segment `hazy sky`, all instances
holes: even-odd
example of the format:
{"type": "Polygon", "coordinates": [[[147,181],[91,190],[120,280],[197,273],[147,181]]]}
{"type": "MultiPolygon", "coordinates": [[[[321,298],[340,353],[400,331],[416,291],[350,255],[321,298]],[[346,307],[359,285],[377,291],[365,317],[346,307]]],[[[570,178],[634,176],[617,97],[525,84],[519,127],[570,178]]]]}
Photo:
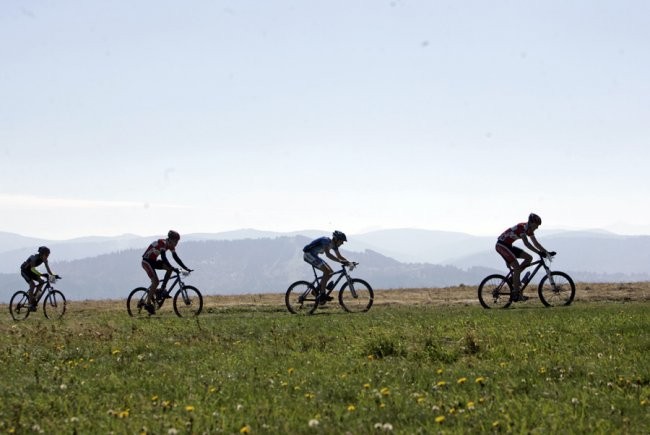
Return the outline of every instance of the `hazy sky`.
{"type": "Polygon", "coordinates": [[[267,230],[338,229],[351,233],[374,229],[404,227],[457,231],[494,236],[534,211],[542,216],[545,228],[607,228],[618,232],[650,234],[650,1],[481,1],[391,0],[83,1],[4,0],[0,7],[0,230],[50,238],[130,233],[159,234],[173,227],[182,233],[223,231],[247,227],[267,230]]]}

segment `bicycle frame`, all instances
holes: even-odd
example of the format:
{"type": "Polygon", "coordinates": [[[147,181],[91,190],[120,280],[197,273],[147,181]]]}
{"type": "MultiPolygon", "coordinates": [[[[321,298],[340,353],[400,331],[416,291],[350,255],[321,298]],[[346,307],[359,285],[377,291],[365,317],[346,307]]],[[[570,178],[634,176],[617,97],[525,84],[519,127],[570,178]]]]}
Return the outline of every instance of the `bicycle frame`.
{"type": "MultiPolygon", "coordinates": [[[[352,270],[355,268],[357,263],[350,263],[349,267],[344,264],[343,263],[341,269],[335,272],[331,275],[330,280],[327,286],[326,293],[329,296],[335,289],[341,280],[345,279],[348,283],[352,295],[355,299],[357,295],[346,267],[348,267],[352,270]],[[334,281],[334,277],[338,275],[338,276],[334,281]]],[[[320,284],[322,279],[322,275],[318,276],[316,267],[312,265],[312,268],[315,279],[311,284],[318,290],[320,290],[320,284]]]]}
{"type": "MultiPolygon", "coordinates": [[[[551,272],[550,265],[552,261],[552,256],[544,257],[539,256],[539,259],[533,262],[520,272],[520,273],[533,267],[536,266],[526,281],[520,280],[521,287],[521,291],[523,291],[533,279],[540,269],[544,267],[547,278],[552,285],[555,285],[551,272]]],[[[509,272],[506,276],[506,280],[511,280],[513,273],[511,268],[509,272]]]]}

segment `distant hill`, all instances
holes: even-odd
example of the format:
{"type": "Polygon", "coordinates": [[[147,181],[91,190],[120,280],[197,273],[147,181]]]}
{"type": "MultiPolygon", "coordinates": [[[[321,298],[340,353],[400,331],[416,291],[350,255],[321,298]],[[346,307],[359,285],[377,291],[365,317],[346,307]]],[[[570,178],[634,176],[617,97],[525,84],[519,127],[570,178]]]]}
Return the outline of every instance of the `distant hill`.
{"type": "MultiPolygon", "coordinates": [[[[489,272],[505,270],[505,265],[494,249],[494,238],[447,232],[403,229],[370,232],[358,235],[348,234],[349,242],[343,246],[349,258],[359,261],[362,265],[354,274],[367,280],[376,288],[438,287],[462,284],[475,285],[489,272]]],[[[310,230],[288,233],[277,233],[247,229],[224,233],[184,235],[178,249],[181,258],[198,271],[187,280],[211,294],[283,292],[291,281],[310,277],[311,270],[302,259],[301,249],[309,240],[329,233],[321,230],[310,230]]],[[[90,237],[61,241],[49,241],[0,232],[0,300],[6,300],[13,289],[23,288],[25,284],[18,274],[19,264],[41,244],[46,244],[54,250],[51,260],[56,271],[66,277],[60,286],[76,298],[121,298],[133,287],[146,284],[146,278],[138,261],[145,248],[156,236],[123,235],[116,237],[90,237]]],[[[650,236],[623,236],[603,231],[553,231],[540,233],[538,238],[545,247],[558,252],[553,268],[570,273],[576,280],[590,282],[650,281],[650,236]]]]}

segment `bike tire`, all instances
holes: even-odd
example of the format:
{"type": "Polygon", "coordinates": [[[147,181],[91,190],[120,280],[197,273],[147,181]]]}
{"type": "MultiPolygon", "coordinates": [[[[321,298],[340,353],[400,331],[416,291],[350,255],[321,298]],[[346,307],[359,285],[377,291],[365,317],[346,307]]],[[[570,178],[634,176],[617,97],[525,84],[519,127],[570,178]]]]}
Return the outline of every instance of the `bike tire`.
{"type": "Polygon", "coordinates": [[[57,290],[53,290],[48,293],[44,299],[43,306],[43,311],[46,318],[54,320],[59,319],[65,314],[66,310],[67,302],[65,297],[61,291],[57,290]]]}
{"type": "Polygon", "coordinates": [[[339,292],[339,303],[348,313],[356,313],[367,312],[372,307],[374,300],[374,293],[370,285],[366,281],[354,278],[356,279],[351,279],[342,286],[339,292]]]}
{"type": "Polygon", "coordinates": [[[505,276],[497,274],[492,274],[483,279],[478,288],[478,298],[481,305],[486,309],[499,308],[508,308],[512,303],[512,288],[511,283],[507,280],[505,276]]]}
{"type": "Polygon", "coordinates": [[[25,320],[29,316],[30,312],[29,307],[29,300],[27,292],[23,291],[16,291],[13,295],[10,301],[9,309],[12,317],[15,321],[25,320]]]}
{"type": "Polygon", "coordinates": [[[297,281],[290,285],[285,294],[285,304],[289,312],[293,314],[304,315],[312,314],[318,306],[317,299],[318,291],[310,282],[304,281],[297,281]]]}
{"type": "Polygon", "coordinates": [[[175,312],[178,317],[186,317],[197,316],[201,313],[203,305],[203,298],[201,292],[196,288],[192,286],[184,286],[176,292],[173,301],[173,307],[175,312]]]}
{"type": "Polygon", "coordinates": [[[551,285],[551,283],[548,279],[548,275],[544,276],[540,281],[538,291],[539,298],[546,307],[561,306],[567,306],[571,304],[575,296],[576,287],[571,277],[566,273],[557,271],[553,271],[551,274],[555,285],[551,285]]]}
{"type": "Polygon", "coordinates": [[[143,287],[139,287],[131,291],[127,299],[127,309],[129,316],[134,317],[148,317],[149,315],[148,311],[145,309],[145,305],[147,302],[148,293],[148,289],[143,287]]]}

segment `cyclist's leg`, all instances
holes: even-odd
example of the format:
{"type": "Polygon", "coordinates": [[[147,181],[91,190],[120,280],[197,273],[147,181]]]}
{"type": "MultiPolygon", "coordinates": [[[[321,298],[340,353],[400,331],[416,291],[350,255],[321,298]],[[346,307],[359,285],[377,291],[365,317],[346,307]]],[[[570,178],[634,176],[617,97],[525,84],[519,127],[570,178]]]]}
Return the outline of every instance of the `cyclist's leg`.
{"type": "Polygon", "coordinates": [[[512,271],[512,276],[513,292],[517,295],[520,291],[521,286],[520,281],[520,272],[523,270],[517,259],[523,251],[519,248],[501,243],[497,243],[495,247],[496,250],[506,263],[508,268],[512,271]]]}
{"type": "Polygon", "coordinates": [[[143,259],[141,264],[143,269],[144,269],[151,281],[151,284],[148,290],[147,303],[153,306],[155,291],[159,283],[158,277],[155,271],[156,266],[155,262],[150,261],[145,259],[143,259]]]}
{"type": "Polygon", "coordinates": [[[34,291],[36,287],[36,282],[39,278],[33,271],[29,270],[25,270],[21,269],[21,275],[26,282],[28,283],[29,287],[27,294],[30,302],[30,304],[34,305],[36,301],[35,300],[35,293],[34,291]]]}
{"type": "Polygon", "coordinates": [[[164,291],[166,288],[166,286],[172,273],[172,267],[166,265],[161,261],[162,270],[163,269],[166,271],[164,276],[163,279],[161,287],[161,291],[164,291]]]}
{"type": "Polygon", "coordinates": [[[320,293],[323,294],[326,292],[326,287],[330,277],[332,276],[333,272],[330,266],[317,255],[310,252],[305,252],[303,259],[308,263],[323,273],[320,282],[320,293]]]}

